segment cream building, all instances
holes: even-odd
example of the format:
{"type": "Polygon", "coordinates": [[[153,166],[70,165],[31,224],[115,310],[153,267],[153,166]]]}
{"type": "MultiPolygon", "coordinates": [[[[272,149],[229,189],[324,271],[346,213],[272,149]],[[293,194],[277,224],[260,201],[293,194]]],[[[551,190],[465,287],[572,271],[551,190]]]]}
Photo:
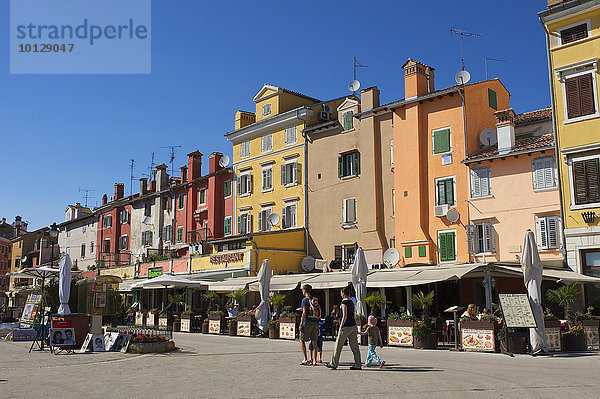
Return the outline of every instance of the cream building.
{"type": "Polygon", "coordinates": [[[78,203],[76,204],[67,206],[65,213],[65,221],[59,224],[59,228],[58,243],[62,254],[69,254],[73,266],[83,271],[89,270],[91,266],[95,265],[96,255],[97,250],[96,245],[96,220],[95,216],[91,210],[78,203]]]}

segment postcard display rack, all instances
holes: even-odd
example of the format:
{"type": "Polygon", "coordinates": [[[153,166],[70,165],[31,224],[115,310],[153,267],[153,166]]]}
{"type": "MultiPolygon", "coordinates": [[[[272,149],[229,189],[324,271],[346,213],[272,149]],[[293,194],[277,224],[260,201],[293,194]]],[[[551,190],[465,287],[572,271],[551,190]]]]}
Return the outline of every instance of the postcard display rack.
{"type": "Polygon", "coordinates": [[[509,328],[537,328],[537,324],[527,294],[499,294],[499,300],[501,309],[503,314],[504,322],[506,329],[505,339],[506,351],[507,355],[514,356],[510,353],[509,344],[509,328]]]}

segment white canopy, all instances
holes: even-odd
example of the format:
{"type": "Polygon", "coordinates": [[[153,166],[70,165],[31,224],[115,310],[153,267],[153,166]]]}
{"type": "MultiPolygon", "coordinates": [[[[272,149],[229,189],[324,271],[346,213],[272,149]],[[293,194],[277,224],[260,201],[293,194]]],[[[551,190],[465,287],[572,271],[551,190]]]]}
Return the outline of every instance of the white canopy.
{"type": "Polygon", "coordinates": [[[248,284],[258,282],[257,277],[240,277],[236,278],[231,278],[221,281],[204,282],[208,286],[208,290],[212,291],[223,292],[231,292],[240,289],[247,289],[248,284]]]}
{"type": "Polygon", "coordinates": [[[313,278],[313,275],[308,275],[304,274],[305,278],[300,281],[302,285],[305,281],[312,286],[313,289],[321,289],[342,288],[348,285],[352,280],[352,276],[350,272],[332,272],[328,273],[324,273],[316,274],[313,278]]]}
{"type": "MultiPolygon", "coordinates": [[[[312,279],[322,274],[291,274],[287,275],[273,275],[271,279],[270,286],[270,292],[283,291],[290,291],[295,289],[301,281],[303,284],[306,282],[310,284],[312,279]]],[[[253,282],[248,285],[248,289],[251,291],[259,291],[259,282],[253,282]]]]}
{"type": "Polygon", "coordinates": [[[71,270],[72,266],[69,254],[65,254],[60,261],[59,268],[59,297],[60,305],[57,312],[60,315],[70,314],[71,312],[68,304],[70,296],[71,278],[71,270]]]}
{"type": "Polygon", "coordinates": [[[359,247],[357,251],[351,271],[352,277],[352,282],[356,295],[356,311],[359,316],[366,316],[367,314],[365,299],[367,288],[367,276],[369,272],[364,253],[362,247],[359,247]]]}
{"type": "Polygon", "coordinates": [[[163,275],[153,278],[146,280],[142,280],[130,286],[133,289],[137,289],[141,288],[145,289],[168,288],[205,288],[207,284],[205,281],[191,280],[181,277],[175,276],[167,274],[163,274],[163,275]]]}
{"type": "Polygon", "coordinates": [[[408,267],[398,269],[384,270],[379,270],[371,273],[368,278],[367,284],[367,288],[394,287],[412,286],[444,281],[457,280],[467,276],[483,265],[474,263],[472,264],[463,264],[443,266],[430,266],[408,267]]]}
{"type": "MultiPolygon", "coordinates": [[[[583,283],[600,284],[600,278],[584,275],[571,270],[572,269],[555,269],[543,268],[542,275],[543,280],[570,283],[583,283]]],[[[509,273],[522,274],[521,269],[517,266],[506,265],[504,264],[500,265],[496,264],[495,269],[500,272],[504,270],[509,273]]]]}
{"type": "Polygon", "coordinates": [[[541,351],[548,352],[547,343],[545,338],[544,317],[544,312],[542,306],[542,293],[541,288],[543,267],[539,255],[533,232],[527,229],[524,239],[523,248],[520,261],[524,278],[524,283],[527,289],[529,300],[537,326],[538,327],[529,329],[530,337],[530,342],[533,354],[541,351]]]}
{"type": "Polygon", "coordinates": [[[270,312],[270,305],[268,299],[270,288],[270,284],[272,276],[272,271],[269,265],[268,259],[264,259],[262,263],[261,268],[257,276],[261,301],[259,305],[257,306],[255,316],[257,321],[258,327],[261,331],[266,331],[269,320],[270,312]]]}
{"type": "MultiPolygon", "coordinates": [[[[59,268],[55,268],[44,266],[39,267],[25,268],[11,275],[15,278],[39,278],[43,279],[52,278],[58,278],[60,270],[59,268]]],[[[75,275],[83,273],[80,271],[72,270],[70,274],[75,275]]]]}

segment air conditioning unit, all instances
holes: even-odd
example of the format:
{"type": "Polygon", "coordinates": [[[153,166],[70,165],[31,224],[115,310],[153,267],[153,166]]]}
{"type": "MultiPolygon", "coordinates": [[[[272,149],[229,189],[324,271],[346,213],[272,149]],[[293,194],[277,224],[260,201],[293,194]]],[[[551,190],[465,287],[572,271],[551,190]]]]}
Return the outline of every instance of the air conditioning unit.
{"type": "Polygon", "coordinates": [[[442,205],[434,206],[433,211],[434,209],[434,216],[436,217],[440,217],[440,218],[447,215],[449,209],[449,205],[447,204],[442,205]]]}
{"type": "Polygon", "coordinates": [[[329,105],[323,104],[322,107],[322,111],[327,113],[330,114],[332,113],[332,107],[329,105]]]}
{"type": "Polygon", "coordinates": [[[329,121],[330,119],[330,112],[320,111],[318,117],[319,120],[325,121],[329,121]]]}

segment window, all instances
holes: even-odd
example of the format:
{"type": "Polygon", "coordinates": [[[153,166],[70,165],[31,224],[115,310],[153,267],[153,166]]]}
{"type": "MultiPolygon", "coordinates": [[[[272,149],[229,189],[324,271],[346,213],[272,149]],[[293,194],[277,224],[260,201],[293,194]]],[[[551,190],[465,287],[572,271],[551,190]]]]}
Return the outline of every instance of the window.
{"type": "Polygon", "coordinates": [[[152,204],[150,203],[145,203],[144,206],[144,216],[151,216],[152,211],[151,213],[152,204]]]}
{"type": "Polygon", "coordinates": [[[153,232],[151,231],[142,231],[142,245],[147,246],[151,246],[152,244],[152,238],[153,232]]]}
{"type": "Polygon", "coordinates": [[[181,210],[184,208],[185,199],[185,195],[184,194],[180,194],[178,197],[178,209],[181,210]]]}
{"type": "Polygon", "coordinates": [[[272,226],[271,225],[268,220],[268,217],[271,215],[272,211],[271,209],[265,209],[259,212],[258,229],[260,231],[270,231],[272,226]]]}
{"type": "Polygon", "coordinates": [[[250,141],[248,140],[243,142],[242,142],[240,146],[240,156],[241,158],[245,158],[250,156],[250,141]]]}
{"type": "Polygon", "coordinates": [[[588,31],[587,24],[583,23],[560,31],[561,43],[562,45],[572,42],[583,39],[588,37],[588,31]]]}
{"type": "Polygon", "coordinates": [[[291,162],[281,165],[281,185],[296,184],[298,181],[297,176],[297,172],[298,166],[297,162],[291,162]]]}
{"type": "Polygon", "coordinates": [[[105,228],[109,228],[112,227],[112,216],[110,215],[106,215],[104,218],[103,224],[105,228]]]}
{"type": "Polygon", "coordinates": [[[67,227],[66,230],[66,237],[70,237],[71,233],[70,229],[67,227]]]}
{"type": "Polygon", "coordinates": [[[596,157],[576,161],[572,161],[571,167],[572,179],[572,189],[571,187],[572,197],[575,205],[579,205],[600,203],[600,167],[599,162],[600,158],[596,157]]]}
{"type": "Polygon", "coordinates": [[[390,166],[392,169],[393,171],[394,165],[394,139],[390,140],[390,166]]]}
{"type": "Polygon", "coordinates": [[[86,248],[85,244],[81,244],[81,248],[80,255],[81,257],[85,257],[85,246],[86,248]]]}
{"type": "Polygon", "coordinates": [[[128,216],[129,216],[128,212],[126,210],[122,210],[119,214],[119,218],[120,224],[123,224],[128,222],[129,218],[128,216]]]}
{"type": "Polygon", "coordinates": [[[493,223],[490,221],[484,221],[482,222],[476,222],[472,225],[467,225],[468,253],[495,253],[494,230],[493,223]]]}
{"type": "Polygon", "coordinates": [[[537,216],[536,225],[538,245],[540,249],[555,249],[560,247],[560,228],[559,217],[554,215],[548,215],[544,216],[537,216]]]}
{"type": "Polygon", "coordinates": [[[538,158],[533,160],[533,178],[534,188],[537,189],[550,188],[555,186],[554,169],[554,163],[552,157],[544,157],[542,158],[538,158]]]}
{"type": "Polygon", "coordinates": [[[495,110],[498,110],[497,103],[497,95],[495,91],[489,88],[488,89],[488,99],[489,107],[495,110]]]}
{"type": "Polygon", "coordinates": [[[90,244],[90,253],[93,253],[94,251],[94,241],[91,241],[90,244]]]}
{"type": "Polygon", "coordinates": [[[297,140],[297,127],[295,126],[290,126],[285,129],[285,144],[288,145],[295,144],[297,140]]]}
{"type": "Polygon", "coordinates": [[[407,258],[411,258],[412,256],[412,247],[405,247],[405,252],[404,257],[407,258]]]}
{"type": "Polygon", "coordinates": [[[345,224],[352,223],[356,223],[357,219],[356,214],[356,198],[348,198],[343,200],[343,221],[345,224]]]}
{"type": "Polygon", "coordinates": [[[82,233],[85,233],[86,232],[86,228],[87,226],[85,222],[82,226],[82,233]]]}
{"type": "Polygon", "coordinates": [[[436,195],[437,205],[442,205],[446,204],[450,205],[454,205],[454,178],[444,178],[442,179],[436,179],[436,195]]]}
{"type": "Polygon", "coordinates": [[[119,249],[122,250],[127,250],[128,248],[128,236],[126,235],[122,235],[124,236],[119,237],[119,249]]]}
{"type": "Polygon", "coordinates": [[[442,232],[438,233],[438,251],[439,249],[440,262],[454,261],[456,260],[455,241],[455,232],[442,232]]]}
{"type": "Polygon", "coordinates": [[[237,228],[238,234],[247,234],[252,232],[252,215],[248,213],[246,213],[238,216],[237,223],[237,228]]]}
{"type": "Polygon", "coordinates": [[[585,74],[565,79],[564,83],[567,113],[568,119],[594,114],[596,112],[594,94],[594,83],[591,72],[585,74]]]}
{"type": "Polygon", "coordinates": [[[433,154],[437,154],[449,152],[451,150],[450,141],[450,128],[443,128],[445,129],[433,130],[433,154]]]}
{"type": "Polygon", "coordinates": [[[426,257],[426,245],[422,245],[418,246],[418,253],[419,257],[426,257]]]}
{"type": "Polygon", "coordinates": [[[171,225],[167,225],[162,228],[162,240],[166,242],[173,242],[173,230],[171,225]]]}
{"type": "Polygon", "coordinates": [[[177,243],[182,243],[183,241],[183,226],[178,226],[177,229],[177,243]]]}
{"type": "Polygon", "coordinates": [[[353,123],[353,111],[347,111],[343,112],[343,130],[346,131],[351,130],[354,128],[353,123]]]}
{"type": "Polygon", "coordinates": [[[224,182],[224,197],[227,198],[231,196],[232,192],[232,181],[230,180],[228,180],[224,182]]]}
{"type": "Polygon", "coordinates": [[[252,175],[248,173],[237,177],[237,187],[238,195],[248,195],[251,193],[252,189],[252,175]]]}
{"type": "Polygon", "coordinates": [[[395,189],[392,189],[392,217],[395,217],[395,189]]]}
{"type": "Polygon", "coordinates": [[[224,235],[227,236],[231,235],[232,233],[232,217],[230,216],[228,216],[224,218],[224,235]]]}
{"type": "Polygon", "coordinates": [[[346,266],[354,263],[357,247],[355,243],[354,245],[350,245],[342,246],[343,254],[343,260],[346,266]]]}
{"type": "Polygon", "coordinates": [[[491,194],[490,185],[490,168],[486,167],[483,168],[471,169],[471,194],[472,198],[489,196],[491,194]]]}
{"type": "Polygon", "coordinates": [[[103,253],[109,253],[110,251],[110,239],[105,239],[103,242],[103,253]]]}
{"type": "Polygon", "coordinates": [[[201,188],[200,190],[199,188],[199,205],[203,205],[206,204],[206,190],[205,188],[201,188]]]}
{"type": "Polygon", "coordinates": [[[353,151],[348,153],[342,154],[338,156],[338,176],[339,178],[358,175],[360,174],[360,153],[357,151],[353,151]]]}
{"type": "Polygon", "coordinates": [[[297,227],[296,226],[297,212],[297,208],[296,204],[292,204],[294,205],[288,205],[282,208],[282,228],[286,229],[287,228],[297,227]]]}
{"type": "Polygon", "coordinates": [[[264,117],[271,115],[271,103],[267,103],[262,106],[262,110],[263,116],[264,117]]]}
{"type": "Polygon", "coordinates": [[[262,136],[262,153],[272,151],[273,148],[272,143],[272,134],[264,134],[266,135],[262,136]]]}
{"type": "Polygon", "coordinates": [[[267,166],[262,169],[262,191],[266,191],[274,189],[273,188],[273,181],[272,177],[273,173],[273,167],[271,166],[267,166]]]}

